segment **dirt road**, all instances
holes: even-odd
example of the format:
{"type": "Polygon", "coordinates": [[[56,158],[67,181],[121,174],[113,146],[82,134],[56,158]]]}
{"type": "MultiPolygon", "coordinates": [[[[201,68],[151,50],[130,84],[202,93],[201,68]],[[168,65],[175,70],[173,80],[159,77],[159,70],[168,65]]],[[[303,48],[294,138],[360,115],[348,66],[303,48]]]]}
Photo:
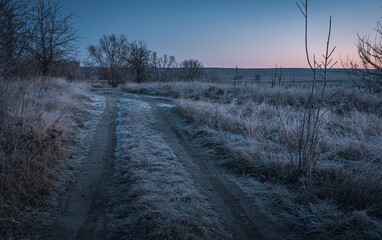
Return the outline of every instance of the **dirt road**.
{"type": "Polygon", "coordinates": [[[107,220],[105,212],[106,205],[105,192],[107,192],[104,188],[108,177],[110,176],[113,170],[113,160],[116,138],[115,133],[117,110],[115,99],[106,95],[106,107],[102,117],[97,127],[93,141],[89,150],[89,154],[84,161],[83,168],[79,174],[77,174],[76,185],[70,186],[63,197],[63,211],[52,226],[47,230],[47,236],[43,239],[105,239],[107,234],[106,227],[107,220]]]}
{"type": "Polygon", "coordinates": [[[157,98],[154,98],[141,96],[140,100],[148,102],[153,110],[158,123],[157,128],[161,130],[165,136],[164,138],[171,147],[175,154],[193,177],[194,182],[197,184],[202,192],[208,199],[218,213],[227,230],[231,233],[234,239],[281,239],[272,227],[267,223],[263,214],[256,210],[253,204],[241,190],[233,183],[226,179],[222,170],[207,158],[206,153],[207,149],[203,149],[192,143],[190,137],[182,130],[177,126],[176,122],[179,121],[167,108],[160,107],[164,102],[157,98]]]}
{"type": "Polygon", "coordinates": [[[206,149],[196,146],[185,132],[179,128],[176,122],[180,120],[174,115],[168,107],[163,107],[163,100],[144,96],[137,96],[125,94],[113,93],[106,96],[106,107],[95,134],[89,155],[85,160],[83,168],[76,181],[76,185],[69,188],[64,197],[63,212],[57,219],[52,227],[48,230],[47,239],[104,239],[108,237],[106,209],[108,200],[105,187],[109,178],[113,172],[113,163],[116,140],[115,132],[118,109],[116,102],[118,97],[135,98],[148,103],[151,107],[156,120],[156,126],[165,141],[191,176],[194,182],[219,216],[226,229],[234,239],[280,239],[271,226],[266,223],[265,218],[254,206],[251,201],[235,184],[227,180],[222,170],[205,156],[206,149]]]}

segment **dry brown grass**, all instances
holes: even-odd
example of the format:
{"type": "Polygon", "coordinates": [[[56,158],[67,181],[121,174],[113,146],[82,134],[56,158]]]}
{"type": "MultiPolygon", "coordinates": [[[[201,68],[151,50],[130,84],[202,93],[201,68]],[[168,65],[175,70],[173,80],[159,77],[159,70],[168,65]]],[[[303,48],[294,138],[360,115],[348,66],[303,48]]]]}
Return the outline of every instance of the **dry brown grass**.
{"type": "Polygon", "coordinates": [[[74,130],[80,120],[75,115],[80,109],[80,101],[89,98],[87,85],[83,83],[72,83],[59,79],[54,80],[12,81],[4,81],[0,83],[0,205],[0,236],[6,236],[9,231],[22,224],[24,215],[42,203],[42,199],[47,197],[57,181],[57,167],[64,159],[66,155],[66,146],[75,140],[74,130]]]}

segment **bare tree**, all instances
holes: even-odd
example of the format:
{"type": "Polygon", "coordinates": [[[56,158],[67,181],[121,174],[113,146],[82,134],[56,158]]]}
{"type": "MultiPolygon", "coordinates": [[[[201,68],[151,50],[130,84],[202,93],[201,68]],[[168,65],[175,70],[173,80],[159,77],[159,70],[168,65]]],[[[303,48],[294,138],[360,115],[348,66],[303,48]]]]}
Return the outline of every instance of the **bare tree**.
{"type": "Polygon", "coordinates": [[[323,109],[325,105],[325,93],[327,81],[327,74],[334,66],[336,62],[333,63],[331,57],[335,49],[330,47],[331,29],[332,21],[330,17],[326,51],[323,55],[323,60],[320,65],[316,61],[315,56],[311,57],[309,53],[308,42],[308,0],[297,3],[298,7],[303,15],[305,20],[305,51],[308,64],[313,73],[313,78],[306,102],[302,103],[303,112],[299,122],[297,144],[297,152],[295,155],[289,146],[292,146],[291,140],[286,130],[286,126],[283,118],[282,118],[277,105],[276,106],[282,125],[283,132],[287,139],[290,160],[292,165],[297,172],[309,178],[312,176],[313,169],[316,164],[319,157],[318,148],[320,137],[320,131],[322,120],[323,109]],[[323,72],[322,78],[319,85],[317,81],[317,71],[319,70],[323,72]]]}
{"type": "Polygon", "coordinates": [[[261,79],[262,77],[260,73],[261,72],[257,72],[254,77],[254,81],[257,82],[261,82],[261,79]]]}
{"type": "Polygon", "coordinates": [[[171,55],[169,56],[166,54],[165,54],[160,58],[159,59],[159,80],[161,81],[165,81],[172,80],[173,78],[174,72],[174,68],[176,68],[177,64],[175,57],[171,55]]]}
{"type": "Polygon", "coordinates": [[[281,86],[281,82],[283,81],[284,77],[284,71],[282,67],[280,65],[280,69],[276,64],[276,66],[273,73],[272,72],[271,82],[271,86],[272,88],[275,87],[277,82],[278,82],[278,85],[281,86]]]}
{"type": "Polygon", "coordinates": [[[221,78],[216,70],[210,73],[210,78],[212,82],[220,82],[221,80],[221,78]]]}
{"type": "Polygon", "coordinates": [[[359,62],[352,60],[347,59],[343,64],[344,68],[349,69],[348,74],[352,78],[354,83],[359,87],[365,88],[371,92],[382,92],[382,24],[380,20],[377,20],[376,35],[375,40],[371,40],[368,36],[360,37],[358,34],[358,41],[357,45],[358,53],[360,60],[359,62]]]}
{"type": "Polygon", "coordinates": [[[141,83],[150,79],[151,69],[151,61],[150,63],[151,50],[149,50],[145,42],[141,41],[134,41],[129,44],[128,50],[129,52],[128,62],[132,77],[134,82],[141,83]]]}
{"type": "Polygon", "coordinates": [[[200,79],[202,75],[204,70],[204,66],[199,61],[199,60],[190,59],[188,60],[184,60],[180,65],[180,66],[182,70],[182,76],[184,80],[189,81],[193,81],[196,79],[200,79]]]}
{"type": "Polygon", "coordinates": [[[26,49],[29,43],[31,30],[30,32],[28,19],[28,10],[29,6],[27,1],[23,0],[0,0],[0,30],[1,28],[0,37],[0,66],[3,77],[7,77],[19,75],[21,70],[23,69],[26,64],[26,49]]]}
{"type": "Polygon", "coordinates": [[[99,45],[90,45],[88,48],[90,59],[89,65],[97,67],[100,70],[102,75],[107,79],[109,83],[112,87],[116,87],[123,82],[127,67],[128,62],[129,46],[127,39],[124,35],[117,36],[113,34],[108,36],[104,35],[99,41],[99,45]]]}
{"type": "Polygon", "coordinates": [[[156,51],[153,51],[151,55],[152,74],[155,81],[159,81],[159,74],[160,68],[159,63],[160,65],[160,59],[158,59],[158,55],[156,51]]]}
{"type": "Polygon", "coordinates": [[[238,81],[242,81],[243,79],[243,78],[239,71],[237,66],[236,65],[234,79],[233,79],[234,81],[234,87],[235,89],[238,81]]]}
{"type": "Polygon", "coordinates": [[[151,55],[152,76],[155,81],[168,81],[173,79],[174,77],[174,70],[177,66],[177,63],[174,56],[169,56],[166,54],[159,58],[157,52],[153,51],[151,55]]]}
{"type": "Polygon", "coordinates": [[[73,18],[73,14],[66,15],[62,13],[62,6],[59,1],[37,0],[34,5],[33,4],[31,21],[34,28],[33,31],[32,40],[29,49],[30,52],[39,64],[41,73],[45,76],[48,74],[53,63],[63,61],[68,61],[73,57],[75,50],[75,43],[77,39],[77,31],[72,26],[71,22],[73,18]]]}

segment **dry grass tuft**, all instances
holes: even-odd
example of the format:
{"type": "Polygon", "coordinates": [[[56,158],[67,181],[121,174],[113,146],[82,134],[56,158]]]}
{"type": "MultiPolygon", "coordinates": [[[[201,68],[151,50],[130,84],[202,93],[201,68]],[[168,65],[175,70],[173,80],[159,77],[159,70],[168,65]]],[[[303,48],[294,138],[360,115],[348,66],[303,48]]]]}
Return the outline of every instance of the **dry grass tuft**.
{"type": "Polygon", "coordinates": [[[49,195],[57,180],[57,165],[66,157],[66,146],[75,140],[74,129],[78,120],[75,115],[80,109],[80,100],[89,99],[86,83],[70,83],[61,79],[46,81],[24,81],[18,82],[4,81],[0,83],[0,215],[0,233],[5,237],[9,231],[22,224],[24,214],[30,211],[49,195]]]}

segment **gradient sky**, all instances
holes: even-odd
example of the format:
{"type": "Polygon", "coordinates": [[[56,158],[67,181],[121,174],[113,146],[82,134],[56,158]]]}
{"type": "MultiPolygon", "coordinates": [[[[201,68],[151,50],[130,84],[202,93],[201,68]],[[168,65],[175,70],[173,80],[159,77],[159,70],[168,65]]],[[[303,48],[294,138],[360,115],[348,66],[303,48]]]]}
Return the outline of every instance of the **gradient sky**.
{"type": "MultiPolygon", "coordinates": [[[[73,22],[80,34],[80,55],[83,59],[88,54],[86,49],[89,44],[97,44],[100,37],[104,34],[124,34],[131,40],[144,40],[152,50],[157,51],[159,55],[166,53],[175,56],[178,62],[188,58],[199,59],[206,67],[233,67],[237,65],[241,68],[268,68],[276,65],[286,67],[307,67],[304,52],[304,19],[293,0],[162,0],[62,0],[64,11],[73,12],[76,16],[73,22]]],[[[334,56],[335,60],[345,59],[347,55],[352,57],[356,55],[357,34],[375,36],[374,29],[382,9],[382,0],[309,0],[310,24],[309,22],[310,51],[318,56],[324,52],[326,43],[329,15],[333,16],[332,42],[337,48],[334,56]]],[[[341,68],[341,63],[336,66],[341,68]]]]}

